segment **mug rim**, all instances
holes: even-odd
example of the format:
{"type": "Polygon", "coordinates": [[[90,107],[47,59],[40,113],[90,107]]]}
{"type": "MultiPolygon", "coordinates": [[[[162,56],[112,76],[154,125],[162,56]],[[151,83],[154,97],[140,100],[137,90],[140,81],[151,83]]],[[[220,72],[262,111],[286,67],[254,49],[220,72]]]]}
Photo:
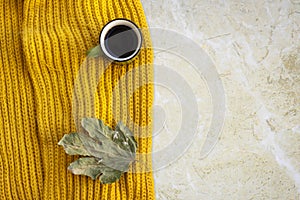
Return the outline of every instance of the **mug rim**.
{"type": "Polygon", "coordinates": [[[107,23],[102,29],[100,33],[99,40],[100,46],[105,56],[114,61],[119,62],[125,62],[130,60],[136,56],[139,53],[142,46],[142,38],[143,40],[142,34],[140,30],[136,24],[130,20],[123,18],[117,18],[107,23]],[[134,52],[129,56],[125,58],[121,58],[113,56],[111,53],[109,53],[106,47],[105,42],[105,38],[108,32],[114,27],[119,26],[119,25],[123,25],[128,27],[133,30],[135,34],[137,37],[137,43],[138,41],[137,47],[134,52]]]}

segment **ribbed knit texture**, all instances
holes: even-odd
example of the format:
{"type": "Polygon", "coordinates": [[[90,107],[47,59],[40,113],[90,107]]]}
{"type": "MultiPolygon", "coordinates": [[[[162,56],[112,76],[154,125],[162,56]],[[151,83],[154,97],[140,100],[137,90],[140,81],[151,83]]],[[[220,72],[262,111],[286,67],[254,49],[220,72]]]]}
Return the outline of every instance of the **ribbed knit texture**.
{"type": "MultiPolygon", "coordinates": [[[[74,175],[67,170],[67,166],[78,157],[67,155],[61,146],[56,145],[64,134],[76,131],[72,109],[74,84],[80,67],[85,60],[85,52],[98,43],[99,32],[105,24],[116,18],[126,18],[133,21],[141,28],[147,28],[145,16],[139,0],[5,0],[0,0],[0,172],[0,200],[11,199],[17,200],[38,199],[50,200],[55,199],[86,200],[98,199],[105,200],[112,199],[125,200],[154,199],[153,177],[151,172],[143,173],[126,173],[118,182],[108,185],[102,185],[98,180],[94,181],[90,177],[74,175]]],[[[88,112],[83,108],[77,107],[78,116],[90,115],[103,120],[107,125],[114,126],[120,119],[132,130],[136,136],[143,136],[138,139],[139,153],[151,153],[151,116],[153,93],[152,79],[153,73],[152,65],[153,51],[149,48],[143,48],[137,58],[129,64],[112,64],[104,70],[105,62],[97,60],[88,60],[90,66],[99,66],[100,72],[104,74],[101,78],[96,92],[94,110],[88,112]],[[118,81],[126,75],[125,81],[118,81]],[[136,73],[127,73],[134,69],[136,73]]],[[[151,45],[148,32],[144,34],[146,47],[151,45]]],[[[137,171],[146,166],[137,164],[133,166],[132,171],[137,171]]],[[[147,157],[147,168],[151,166],[151,159],[147,157]]],[[[81,95],[87,98],[92,98],[88,92],[81,95]]]]}

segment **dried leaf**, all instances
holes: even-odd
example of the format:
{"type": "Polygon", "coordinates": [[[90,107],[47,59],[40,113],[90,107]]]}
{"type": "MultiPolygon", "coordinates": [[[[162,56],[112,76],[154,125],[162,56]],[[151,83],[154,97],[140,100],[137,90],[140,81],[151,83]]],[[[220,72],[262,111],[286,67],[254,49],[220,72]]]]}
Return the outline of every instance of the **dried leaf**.
{"type": "Polygon", "coordinates": [[[116,127],[116,132],[118,132],[122,134],[123,142],[122,140],[123,145],[127,143],[129,144],[124,146],[125,150],[130,150],[133,154],[134,158],[135,157],[135,153],[138,145],[131,131],[121,122],[119,122],[116,127]]]}
{"type": "Polygon", "coordinates": [[[79,159],[71,163],[68,168],[73,174],[80,175],[85,175],[90,176],[94,181],[101,173],[101,168],[96,158],[90,157],[82,157],[84,158],[79,158],[79,159]]]}
{"type": "Polygon", "coordinates": [[[82,121],[82,127],[86,130],[88,134],[84,133],[73,133],[65,135],[58,144],[63,146],[67,154],[74,155],[78,155],[91,156],[89,157],[81,158],[73,162],[68,168],[72,173],[90,176],[92,179],[96,179],[99,175],[101,183],[111,183],[117,181],[123,173],[127,171],[131,162],[134,161],[136,153],[137,145],[132,133],[127,127],[120,122],[116,127],[115,131],[103,124],[101,120],[93,118],[84,118],[82,121]]]}
{"type": "Polygon", "coordinates": [[[99,175],[100,177],[100,181],[104,184],[110,184],[121,178],[122,172],[108,167],[98,162],[100,161],[95,158],[91,157],[85,157],[77,160],[70,164],[71,165],[67,168],[74,174],[81,175],[85,175],[91,177],[94,181],[99,175]]]}
{"type": "Polygon", "coordinates": [[[59,141],[58,145],[59,145],[63,146],[67,154],[71,155],[75,155],[90,156],[91,154],[87,151],[82,142],[78,134],[79,133],[70,133],[72,134],[67,134],[63,136],[63,138],[59,141]]]}
{"type": "Polygon", "coordinates": [[[87,54],[88,58],[89,57],[95,58],[98,57],[102,55],[102,53],[100,45],[96,45],[98,46],[92,48],[88,50],[86,54],[87,54]]]}

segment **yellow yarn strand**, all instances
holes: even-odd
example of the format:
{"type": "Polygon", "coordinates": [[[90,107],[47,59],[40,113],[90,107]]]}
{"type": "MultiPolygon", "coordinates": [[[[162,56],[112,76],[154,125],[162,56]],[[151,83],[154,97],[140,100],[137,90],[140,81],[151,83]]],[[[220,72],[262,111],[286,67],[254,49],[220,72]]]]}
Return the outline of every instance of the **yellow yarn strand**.
{"type": "MultiPolygon", "coordinates": [[[[152,172],[132,173],[146,167],[137,163],[131,167],[132,172],[124,174],[118,182],[108,185],[104,185],[87,177],[74,175],[67,170],[67,166],[78,157],[69,155],[57,144],[64,134],[76,131],[72,109],[74,84],[80,67],[85,59],[86,51],[97,44],[99,33],[103,26],[110,21],[117,18],[126,18],[133,21],[142,29],[146,29],[147,25],[142,6],[139,0],[55,0],[51,1],[41,0],[20,0],[14,1],[0,0],[0,199],[28,200],[35,199],[52,200],[56,199],[87,200],[99,199],[106,200],[149,200],[154,199],[154,186],[152,172]]],[[[153,71],[152,67],[153,51],[149,48],[143,48],[137,58],[132,63],[118,64],[114,63],[105,68],[105,62],[97,60],[88,61],[90,66],[100,67],[103,74],[100,79],[96,92],[95,97],[90,96],[88,83],[83,82],[81,86],[85,89],[80,98],[85,97],[87,102],[94,103],[94,111],[87,111],[83,108],[78,107],[78,116],[94,116],[103,120],[108,126],[114,126],[120,120],[130,128],[136,135],[151,136],[152,129],[151,110],[153,98],[153,71]]],[[[144,154],[151,152],[152,142],[151,137],[138,138],[139,153],[144,154]]],[[[151,46],[149,33],[145,32],[144,37],[146,47],[151,46]]],[[[95,72],[92,67],[88,73],[92,79],[95,72]]],[[[151,166],[151,158],[147,158],[147,168],[151,166]]]]}

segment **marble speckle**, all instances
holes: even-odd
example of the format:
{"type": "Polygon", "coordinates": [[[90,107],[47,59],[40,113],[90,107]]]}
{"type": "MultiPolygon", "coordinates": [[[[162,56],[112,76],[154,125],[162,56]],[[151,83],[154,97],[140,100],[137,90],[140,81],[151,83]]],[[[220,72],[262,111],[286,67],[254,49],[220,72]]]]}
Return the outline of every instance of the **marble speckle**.
{"type": "MultiPolygon", "coordinates": [[[[211,119],[209,92],[205,86],[205,80],[197,85],[191,80],[191,85],[198,95],[201,114],[202,137],[197,137],[187,152],[175,162],[161,170],[154,172],[157,199],[296,199],[300,199],[300,0],[283,0],[265,1],[257,0],[249,1],[227,0],[159,0],[150,1],[142,0],[143,4],[150,27],[158,27],[174,30],[191,38],[201,46],[211,58],[215,65],[223,82],[226,93],[226,119],[220,140],[209,156],[204,159],[197,158],[211,119]]],[[[174,116],[178,115],[177,104],[170,104],[171,97],[163,91],[159,91],[159,101],[164,102],[164,109],[166,116],[166,126],[171,127],[177,122],[174,116]]],[[[160,62],[176,69],[180,65],[187,65],[176,59],[170,59],[169,54],[161,54],[155,58],[156,62],[160,62]]],[[[154,138],[154,147],[162,149],[166,143],[160,140],[171,139],[176,134],[166,134],[162,131],[162,136],[154,138]]],[[[186,77],[194,76],[186,72],[186,77]]]]}

